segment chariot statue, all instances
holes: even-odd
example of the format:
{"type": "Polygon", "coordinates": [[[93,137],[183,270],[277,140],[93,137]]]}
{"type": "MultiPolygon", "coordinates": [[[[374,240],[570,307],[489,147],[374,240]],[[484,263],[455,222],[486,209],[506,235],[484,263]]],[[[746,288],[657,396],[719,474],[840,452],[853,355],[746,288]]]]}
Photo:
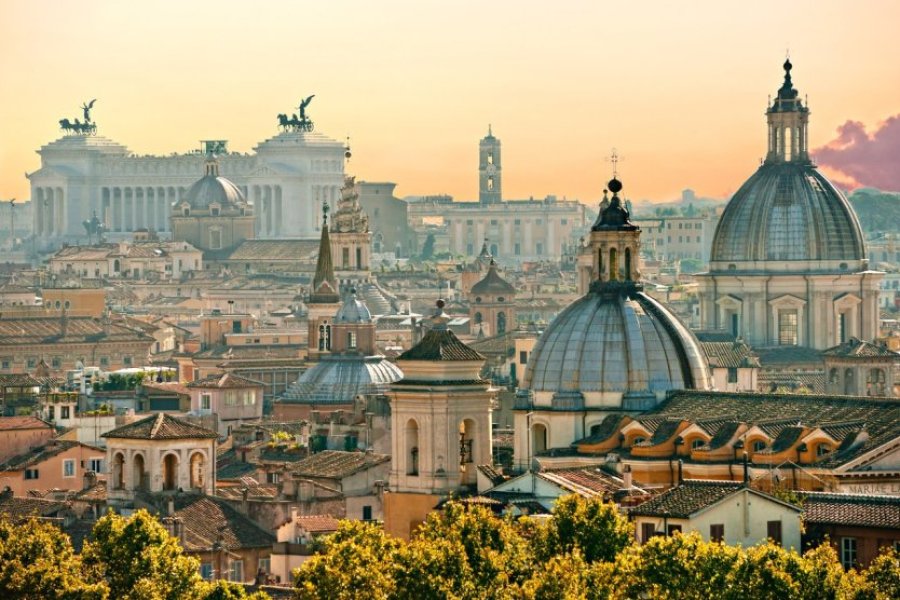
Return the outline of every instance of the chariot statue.
{"type": "Polygon", "coordinates": [[[62,119],[58,122],[62,130],[68,134],[92,135],[96,135],[97,131],[97,124],[91,120],[90,112],[97,99],[93,99],[89,102],[82,103],[81,108],[83,112],[84,122],[80,122],[76,117],[73,122],[66,118],[62,119]]]}
{"type": "Polygon", "coordinates": [[[299,117],[297,113],[291,115],[290,117],[286,114],[281,114],[277,115],[279,125],[283,131],[306,132],[311,132],[314,128],[314,124],[310,118],[306,115],[306,108],[310,103],[315,95],[311,95],[301,101],[298,107],[299,117]]]}

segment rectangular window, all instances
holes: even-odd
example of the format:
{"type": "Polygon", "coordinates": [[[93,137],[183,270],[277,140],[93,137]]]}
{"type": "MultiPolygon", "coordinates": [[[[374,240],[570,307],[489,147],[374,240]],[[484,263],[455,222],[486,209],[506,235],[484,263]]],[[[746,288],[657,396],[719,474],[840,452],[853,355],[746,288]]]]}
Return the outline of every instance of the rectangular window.
{"type": "Polygon", "coordinates": [[[514,225],[519,225],[521,224],[521,220],[519,219],[514,219],[514,225]]]}
{"type": "Polygon", "coordinates": [[[566,218],[562,218],[560,221],[560,225],[562,225],[564,226],[568,224],[568,219],[566,218]]]}
{"type": "Polygon", "coordinates": [[[258,562],[258,566],[260,570],[267,574],[270,573],[271,569],[270,562],[270,558],[260,558],[258,562]]]}
{"type": "Polygon", "coordinates": [[[67,459],[63,461],[63,477],[70,478],[75,476],[75,459],[67,459]]]}
{"type": "Polygon", "coordinates": [[[541,219],[536,219],[535,221],[535,225],[539,226],[543,225],[543,220],[541,219]]]}
{"type": "Polygon", "coordinates": [[[32,369],[36,366],[37,362],[37,358],[31,357],[27,359],[26,364],[28,369],[32,369]]]}
{"type": "Polygon", "coordinates": [[[245,406],[250,406],[256,403],[255,391],[251,390],[245,390],[243,393],[243,402],[245,406]]]}
{"type": "Polygon", "coordinates": [[[103,472],[103,458],[93,458],[89,460],[89,469],[95,473],[99,473],[103,472]]]}
{"type": "Polygon", "coordinates": [[[55,420],[55,406],[51,405],[48,408],[48,420],[52,421],[55,420]]]}
{"type": "Polygon", "coordinates": [[[641,528],[641,541],[645,543],[649,540],[656,535],[656,529],[654,523],[642,523],[641,528]]]}
{"type": "Polygon", "coordinates": [[[53,357],[51,360],[51,366],[56,369],[61,368],[61,359],[58,357],[53,357]]]}
{"type": "Polygon", "coordinates": [[[235,582],[243,582],[244,578],[243,571],[243,560],[232,560],[230,564],[229,580],[235,582]]]}
{"type": "Polygon", "coordinates": [[[100,366],[103,367],[108,367],[109,365],[109,357],[105,356],[101,356],[99,360],[100,366]]]}
{"type": "Polygon", "coordinates": [[[710,524],[710,542],[718,542],[720,543],[724,541],[724,524],[710,524]]]}
{"type": "Polygon", "coordinates": [[[524,351],[520,351],[519,356],[519,363],[523,365],[527,364],[528,352],[523,350],[524,351]]]}
{"type": "Polygon", "coordinates": [[[345,247],[346,248],[342,248],[342,265],[344,269],[348,269],[350,266],[350,249],[345,247]]]}
{"type": "Polygon", "coordinates": [[[200,567],[200,574],[202,579],[209,581],[213,580],[214,573],[213,568],[213,564],[209,562],[203,562],[200,567]]]}
{"type": "Polygon", "coordinates": [[[514,254],[517,256],[521,255],[521,247],[520,243],[515,243],[514,246],[514,254]]]}
{"type": "Polygon", "coordinates": [[[467,253],[468,255],[472,255],[474,250],[473,246],[474,245],[470,243],[468,244],[467,245],[467,253]]]}
{"type": "Polygon", "coordinates": [[[131,356],[124,356],[123,359],[123,365],[127,367],[128,367],[132,366],[133,362],[133,360],[131,356]]]}
{"type": "Polygon", "coordinates": [[[234,390],[230,390],[225,392],[225,406],[236,406],[237,402],[236,392],[234,390]]]}
{"type": "Polygon", "coordinates": [[[782,524],[780,520],[776,521],[767,521],[767,537],[780,546],[782,543],[782,524]]]}
{"type": "Polygon", "coordinates": [[[38,479],[39,477],[39,470],[37,469],[26,469],[25,472],[25,479],[27,480],[31,480],[38,479]]]}
{"type": "Polygon", "coordinates": [[[466,222],[466,224],[470,226],[473,225],[473,221],[472,219],[468,219],[466,222]]]}
{"type": "Polygon", "coordinates": [[[60,418],[63,419],[69,419],[70,417],[70,407],[68,406],[62,406],[61,409],[61,413],[60,418]]]}
{"type": "Polygon", "coordinates": [[[543,255],[543,244],[541,243],[537,243],[536,246],[536,254],[539,256],[543,255]]]}
{"type": "Polygon", "coordinates": [[[728,367],[727,378],[728,383],[738,383],[738,368],[728,367]]]}
{"type": "Polygon", "coordinates": [[[279,482],[280,476],[279,478],[279,473],[274,472],[270,472],[266,474],[266,479],[267,483],[272,484],[276,484],[279,482]]]}
{"type": "Polygon", "coordinates": [[[857,539],[850,537],[841,538],[841,555],[840,557],[842,565],[845,569],[850,569],[856,567],[857,557],[857,539]]]}
{"type": "Polygon", "coordinates": [[[211,394],[204,393],[200,395],[200,406],[201,410],[211,410],[211,394]]]}
{"type": "Polygon", "coordinates": [[[795,308],[791,310],[780,310],[778,314],[778,341],[779,345],[784,345],[793,346],[798,345],[798,312],[795,308]]]}
{"type": "Polygon", "coordinates": [[[496,219],[491,219],[490,222],[490,224],[494,226],[498,225],[498,220],[496,219]]]}
{"type": "Polygon", "coordinates": [[[372,520],[372,507],[369,505],[364,505],[362,508],[362,519],[366,521],[372,520]]]}
{"type": "Polygon", "coordinates": [[[679,524],[670,524],[669,526],[668,524],[667,534],[670,536],[674,535],[677,531],[677,533],[681,533],[682,531],[682,526],[679,524]]]}

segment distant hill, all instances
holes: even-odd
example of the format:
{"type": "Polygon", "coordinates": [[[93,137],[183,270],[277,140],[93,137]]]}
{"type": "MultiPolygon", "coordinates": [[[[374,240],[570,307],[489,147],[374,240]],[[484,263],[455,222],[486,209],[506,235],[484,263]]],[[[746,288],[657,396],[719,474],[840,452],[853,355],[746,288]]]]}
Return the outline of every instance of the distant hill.
{"type": "Polygon", "coordinates": [[[868,233],[881,232],[900,232],[900,193],[886,192],[871,188],[862,188],[854,191],[849,195],[848,199],[856,212],[864,231],[868,233]]]}

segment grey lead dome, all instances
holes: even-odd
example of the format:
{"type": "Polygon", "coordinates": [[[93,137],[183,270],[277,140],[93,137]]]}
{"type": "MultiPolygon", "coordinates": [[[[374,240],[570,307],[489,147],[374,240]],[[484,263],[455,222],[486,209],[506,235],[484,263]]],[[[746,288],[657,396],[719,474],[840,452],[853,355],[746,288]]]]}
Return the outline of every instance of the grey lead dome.
{"type": "Polygon", "coordinates": [[[711,251],[711,263],[730,263],[764,261],[850,261],[864,260],[866,252],[862,231],[856,216],[845,197],[809,162],[764,163],[741,187],[727,205],[716,230],[711,251]]]}

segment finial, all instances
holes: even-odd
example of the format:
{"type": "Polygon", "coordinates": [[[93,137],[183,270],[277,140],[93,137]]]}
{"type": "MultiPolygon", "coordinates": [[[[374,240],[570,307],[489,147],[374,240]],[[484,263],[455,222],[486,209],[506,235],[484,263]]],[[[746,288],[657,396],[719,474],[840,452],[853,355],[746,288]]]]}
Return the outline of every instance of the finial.
{"type": "Polygon", "coordinates": [[[328,214],[330,210],[330,208],[327,202],[328,201],[323,201],[323,223],[327,225],[328,214]]]}
{"type": "MultiPolygon", "coordinates": [[[[616,148],[612,148],[610,156],[606,160],[612,163],[613,171],[613,178],[616,178],[617,174],[617,164],[621,159],[618,154],[616,148]]],[[[615,192],[615,190],[612,191],[615,192]]]]}
{"type": "Polygon", "coordinates": [[[345,152],[344,157],[345,155],[345,159],[349,160],[352,156],[350,144],[350,138],[349,133],[346,137],[346,141],[345,152]]]}
{"type": "Polygon", "coordinates": [[[492,127],[490,123],[489,122],[488,131],[488,135],[489,137],[492,136],[492,127]]]}

